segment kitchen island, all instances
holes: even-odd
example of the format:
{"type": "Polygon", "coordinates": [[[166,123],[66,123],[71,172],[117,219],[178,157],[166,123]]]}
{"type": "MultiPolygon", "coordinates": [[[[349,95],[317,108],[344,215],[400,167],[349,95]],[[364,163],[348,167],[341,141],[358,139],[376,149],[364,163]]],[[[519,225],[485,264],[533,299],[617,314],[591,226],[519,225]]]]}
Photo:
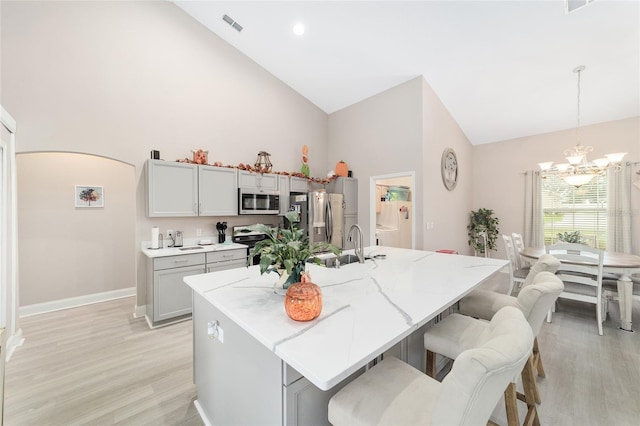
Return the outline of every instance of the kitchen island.
{"type": "Polygon", "coordinates": [[[363,371],[370,362],[387,351],[399,349],[401,357],[413,364],[421,364],[422,355],[412,361],[410,354],[413,349],[422,354],[422,332],[427,323],[508,264],[506,260],[453,255],[422,251],[375,246],[365,248],[366,257],[384,253],[385,259],[369,259],[364,264],[354,263],[337,269],[308,265],[312,280],[322,288],[323,310],[318,318],[310,322],[296,322],[288,318],[284,310],[283,296],[274,293],[273,286],[278,277],[273,274],[260,275],[256,266],[187,277],[183,280],[193,289],[194,373],[198,398],[196,405],[206,424],[327,424],[327,403],[332,395],[363,371]]]}

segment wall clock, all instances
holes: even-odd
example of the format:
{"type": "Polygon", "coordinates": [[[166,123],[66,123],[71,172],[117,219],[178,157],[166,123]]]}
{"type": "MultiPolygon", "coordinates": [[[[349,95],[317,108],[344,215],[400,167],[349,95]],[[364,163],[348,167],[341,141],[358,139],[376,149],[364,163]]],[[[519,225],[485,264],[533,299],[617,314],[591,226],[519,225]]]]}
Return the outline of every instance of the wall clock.
{"type": "Polygon", "coordinates": [[[450,191],[454,190],[456,186],[458,178],[458,163],[456,155],[453,149],[447,147],[443,152],[441,162],[441,169],[442,179],[445,187],[450,191]]]}

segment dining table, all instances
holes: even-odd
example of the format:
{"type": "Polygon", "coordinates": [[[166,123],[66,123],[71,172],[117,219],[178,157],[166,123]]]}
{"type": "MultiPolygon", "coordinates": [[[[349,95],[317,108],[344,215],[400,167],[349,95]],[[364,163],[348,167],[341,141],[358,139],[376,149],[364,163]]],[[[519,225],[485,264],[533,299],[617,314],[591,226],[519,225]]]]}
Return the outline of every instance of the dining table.
{"type": "MultiPolygon", "coordinates": [[[[632,274],[640,274],[640,256],[631,254],[608,251],[604,250],[603,271],[604,272],[617,276],[617,288],[620,312],[620,329],[629,332],[633,332],[632,325],[633,282],[631,278],[632,274]]],[[[527,258],[536,260],[546,252],[545,247],[526,247],[519,251],[520,255],[527,258]]],[[[563,259],[559,261],[570,263],[570,261],[563,259]]]]}

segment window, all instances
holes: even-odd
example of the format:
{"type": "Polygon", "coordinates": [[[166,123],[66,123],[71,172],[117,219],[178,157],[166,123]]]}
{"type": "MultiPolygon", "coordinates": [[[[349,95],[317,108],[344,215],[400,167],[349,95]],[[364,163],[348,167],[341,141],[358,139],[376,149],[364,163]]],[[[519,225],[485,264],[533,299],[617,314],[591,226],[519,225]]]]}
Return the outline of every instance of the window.
{"type": "Polygon", "coordinates": [[[561,178],[556,176],[547,176],[542,181],[542,198],[544,241],[545,245],[557,242],[559,233],[579,231],[588,245],[602,249],[606,249],[607,235],[607,175],[597,176],[588,183],[578,188],[568,184],[561,178]]]}

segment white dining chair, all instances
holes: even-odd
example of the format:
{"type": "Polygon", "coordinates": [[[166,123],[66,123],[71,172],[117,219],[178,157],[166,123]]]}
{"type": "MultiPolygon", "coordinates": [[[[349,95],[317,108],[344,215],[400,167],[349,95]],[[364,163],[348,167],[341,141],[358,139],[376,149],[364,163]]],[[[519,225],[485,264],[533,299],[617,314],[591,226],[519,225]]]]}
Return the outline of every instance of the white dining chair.
{"type": "Polygon", "coordinates": [[[509,286],[506,294],[511,295],[515,287],[519,287],[523,284],[529,272],[529,268],[518,268],[518,262],[514,248],[512,237],[509,235],[502,234],[502,238],[504,243],[507,260],[509,260],[509,286]]]}
{"type": "MultiPolygon", "coordinates": [[[[571,243],[559,243],[545,247],[546,252],[557,258],[561,263],[556,274],[564,283],[565,287],[559,298],[567,299],[591,303],[596,306],[596,317],[599,335],[603,335],[602,325],[604,314],[604,309],[602,292],[604,251],[581,244],[571,243]]],[[[551,322],[553,309],[547,314],[547,322],[551,322]]]]}
{"type": "Polygon", "coordinates": [[[505,307],[496,314],[484,331],[482,341],[475,347],[459,354],[450,372],[441,383],[394,357],[388,357],[348,384],[331,398],[328,407],[328,421],[335,426],[349,425],[486,425],[494,408],[514,376],[520,372],[527,361],[532,347],[533,335],[530,327],[519,308],[505,307]]]}
{"type": "Polygon", "coordinates": [[[530,267],[531,265],[529,260],[523,257],[520,253],[521,250],[524,250],[525,247],[523,238],[521,234],[515,232],[511,234],[513,245],[514,252],[516,256],[517,264],[518,269],[530,267]]]}
{"type": "Polygon", "coordinates": [[[547,313],[563,289],[563,282],[550,271],[543,271],[535,275],[531,284],[522,288],[517,298],[503,294],[494,293],[495,297],[486,294],[487,292],[474,292],[461,300],[459,314],[451,315],[427,330],[424,336],[427,363],[426,370],[428,375],[435,377],[435,353],[455,360],[459,354],[470,347],[476,346],[483,338],[488,322],[484,321],[493,317],[506,306],[514,307],[522,311],[532,330],[534,342],[532,354],[521,372],[524,394],[515,394],[515,386],[505,389],[505,406],[509,425],[517,424],[517,410],[515,396],[527,403],[527,419],[534,423],[537,419],[536,403],[540,403],[541,399],[535,379],[535,371],[544,376],[540,354],[537,350],[537,336],[547,313]]]}

